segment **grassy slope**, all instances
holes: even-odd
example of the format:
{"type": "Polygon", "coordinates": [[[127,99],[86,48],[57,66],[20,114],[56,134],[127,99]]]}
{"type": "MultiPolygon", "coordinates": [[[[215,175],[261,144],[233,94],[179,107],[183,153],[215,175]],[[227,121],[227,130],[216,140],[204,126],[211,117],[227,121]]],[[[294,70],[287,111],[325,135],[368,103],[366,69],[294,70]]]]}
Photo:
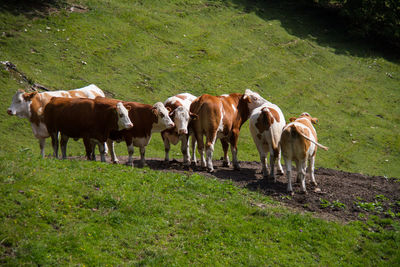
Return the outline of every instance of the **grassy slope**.
{"type": "MultiPolygon", "coordinates": [[[[243,92],[246,87],[259,92],[267,99],[279,105],[287,118],[307,111],[321,120],[317,129],[320,141],[331,148],[329,152],[318,153],[317,165],[357,172],[400,177],[399,151],[400,141],[399,128],[400,112],[399,65],[391,62],[362,46],[346,41],[340,32],[311,12],[306,12],[286,3],[278,4],[272,1],[263,7],[240,2],[223,4],[218,1],[144,1],[144,3],[127,1],[81,1],[91,9],[86,13],[68,13],[64,11],[42,18],[31,20],[22,15],[1,14],[1,29],[12,37],[1,37],[0,55],[2,60],[10,60],[35,81],[53,88],[71,89],[94,83],[118,98],[152,103],[165,100],[169,96],[181,92],[220,94],[232,92],[243,92]]],[[[39,151],[34,139],[28,134],[29,126],[15,118],[8,118],[1,112],[1,123],[4,133],[3,140],[18,137],[18,145],[39,151]],[[9,132],[18,124],[18,132],[9,132]]],[[[245,123],[240,139],[239,154],[240,159],[257,160],[258,155],[245,123]]],[[[2,72],[0,91],[5,100],[1,105],[3,111],[8,106],[10,97],[19,86],[2,72]]],[[[164,156],[161,141],[157,134],[148,150],[148,156],[164,156]]],[[[70,148],[72,154],[82,153],[81,143],[70,148]]],[[[119,145],[119,153],[126,153],[125,146],[119,145]]],[[[216,150],[216,157],[222,156],[219,144],[216,150]]],[[[175,148],[173,155],[180,157],[179,149],[175,148]]]]}
{"type": "Polygon", "coordinates": [[[356,222],[344,226],[339,224],[292,213],[260,194],[237,188],[230,181],[222,182],[215,179],[206,179],[200,176],[158,172],[147,169],[135,169],[95,162],[60,161],[48,159],[42,160],[28,151],[11,154],[0,152],[0,194],[2,198],[0,205],[0,264],[19,266],[25,264],[52,265],[98,265],[145,264],[154,266],[219,265],[289,265],[295,262],[299,265],[383,265],[392,266],[400,259],[399,248],[399,225],[387,220],[378,219],[367,224],[356,222]],[[386,227],[395,227],[388,231],[386,227]]]}
{"type": "MultiPolygon", "coordinates": [[[[188,1],[80,1],[91,10],[82,14],[62,12],[35,19],[6,12],[0,12],[0,32],[7,32],[6,37],[0,37],[0,60],[10,60],[35,81],[55,89],[70,89],[94,83],[118,98],[153,103],[179,92],[188,91],[198,95],[205,93],[219,94],[252,88],[280,106],[287,118],[305,111],[320,118],[319,135],[321,142],[331,147],[329,152],[320,154],[316,165],[381,175],[400,176],[398,127],[399,123],[399,65],[346,42],[339,32],[324,29],[324,24],[309,13],[288,5],[272,3],[265,7],[249,6],[244,2],[188,1]]],[[[197,176],[166,174],[145,169],[140,170],[89,162],[38,160],[38,143],[33,137],[27,121],[8,117],[5,112],[0,112],[0,237],[0,262],[18,265],[25,263],[48,264],[108,264],[141,263],[157,265],[213,264],[216,260],[219,265],[238,264],[252,265],[300,263],[304,265],[366,265],[393,264],[399,261],[399,225],[388,220],[371,221],[366,224],[354,223],[345,226],[291,213],[262,196],[216,181],[197,176]],[[251,203],[267,203],[264,209],[251,203]],[[394,229],[385,230],[390,223],[394,229]]],[[[3,70],[0,74],[1,110],[5,111],[18,84],[3,70]]],[[[240,138],[239,159],[257,160],[257,153],[245,124],[240,138]]],[[[159,136],[155,135],[148,150],[148,156],[164,156],[159,136]]],[[[74,155],[83,153],[82,143],[72,141],[68,151],[74,155]]],[[[119,153],[126,154],[125,146],[119,145],[119,153]]],[[[222,154],[217,145],[216,158],[222,154]]],[[[179,158],[179,149],[175,148],[174,155],[179,158]]]]}

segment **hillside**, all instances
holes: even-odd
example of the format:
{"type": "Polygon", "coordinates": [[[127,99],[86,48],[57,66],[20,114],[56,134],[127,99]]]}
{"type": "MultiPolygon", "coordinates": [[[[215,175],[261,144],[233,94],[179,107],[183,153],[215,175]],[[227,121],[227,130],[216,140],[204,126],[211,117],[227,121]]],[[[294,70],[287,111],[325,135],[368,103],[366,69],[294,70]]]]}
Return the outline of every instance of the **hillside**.
{"type": "MultiPolygon", "coordinates": [[[[0,93],[3,98],[0,107],[0,173],[0,264],[13,266],[30,265],[77,265],[81,266],[114,265],[186,266],[191,265],[292,265],[352,265],[395,266],[400,260],[399,197],[396,193],[400,171],[399,99],[400,66],[394,55],[382,54],[360,40],[352,40],[328,13],[304,8],[295,1],[194,0],[152,1],[61,0],[16,2],[0,2],[0,61],[10,61],[31,80],[52,89],[74,89],[93,83],[115,98],[152,103],[181,92],[218,94],[240,92],[250,88],[281,107],[286,119],[306,111],[319,118],[317,129],[319,141],[331,149],[318,153],[316,163],[321,192],[315,191],[307,196],[296,194],[293,198],[285,193],[285,179],[281,177],[276,185],[261,179],[257,169],[258,154],[249,133],[248,123],[243,125],[239,141],[239,158],[247,166],[241,173],[220,167],[214,176],[201,172],[188,172],[175,160],[166,172],[160,160],[152,160],[144,169],[81,160],[84,153],[82,141],[70,141],[68,148],[69,160],[40,159],[38,145],[27,120],[8,116],[5,112],[16,89],[28,86],[0,66],[0,93]],[[332,173],[343,174],[339,182],[332,173]],[[370,177],[362,174],[378,175],[382,177],[370,177]],[[352,174],[343,171],[362,173],[352,174]]],[[[155,134],[147,151],[147,157],[164,158],[164,149],[159,134],[155,134]]],[[[117,145],[117,153],[123,158],[127,154],[125,144],[117,145]]],[[[171,157],[181,159],[179,147],[172,147],[171,157]]],[[[222,156],[220,145],[216,145],[215,160],[222,156]]],[[[53,153],[48,139],[45,154],[53,153]]]]}
{"type": "MultiPolygon", "coordinates": [[[[349,40],[328,18],[312,10],[304,10],[290,1],[270,1],[250,4],[245,1],[142,1],[81,1],[79,12],[70,12],[71,3],[59,9],[53,7],[37,12],[13,9],[3,4],[0,23],[1,32],[0,61],[9,60],[34,81],[52,89],[71,89],[94,83],[116,98],[153,103],[180,92],[220,94],[232,92],[243,92],[246,87],[257,91],[267,99],[279,105],[287,119],[306,111],[319,119],[321,124],[317,128],[320,141],[331,149],[326,153],[319,153],[316,165],[326,167],[367,174],[400,177],[399,155],[400,137],[398,128],[400,117],[399,64],[373,50],[366,44],[349,40]]],[[[39,149],[26,121],[9,117],[2,111],[1,116],[1,148],[11,152],[24,146],[38,152],[39,149]],[[8,146],[6,140],[13,140],[13,147],[8,146]]],[[[245,123],[239,142],[239,159],[258,160],[258,155],[245,123]]],[[[2,110],[7,109],[13,93],[21,86],[2,70],[1,77],[2,110]]],[[[147,155],[163,157],[162,141],[157,134],[152,141],[147,155]]],[[[83,150],[80,143],[71,142],[70,155],[80,154],[83,150]]],[[[126,154],[126,148],[121,144],[118,148],[120,153],[126,154]]],[[[217,144],[216,158],[221,157],[221,149],[217,144]]],[[[175,148],[172,155],[180,157],[179,149],[175,148]]],[[[47,153],[52,153],[48,146],[47,153]]]]}

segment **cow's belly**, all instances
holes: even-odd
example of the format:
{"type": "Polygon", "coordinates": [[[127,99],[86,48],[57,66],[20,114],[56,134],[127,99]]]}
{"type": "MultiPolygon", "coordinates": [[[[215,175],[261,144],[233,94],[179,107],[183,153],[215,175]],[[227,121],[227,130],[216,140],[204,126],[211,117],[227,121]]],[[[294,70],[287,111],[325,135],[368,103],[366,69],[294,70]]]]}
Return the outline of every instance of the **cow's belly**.
{"type": "Polygon", "coordinates": [[[35,124],[36,123],[31,123],[31,126],[33,133],[34,134],[36,138],[40,139],[49,137],[49,133],[48,133],[46,125],[43,123],[39,123],[39,125],[35,124]]]}
{"type": "Polygon", "coordinates": [[[140,138],[136,137],[132,138],[132,144],[137,147],[144,147],[148,145],[150,141],[151,137],[152,136],[147,136],[149,137],[138,137],[140,138]]]}

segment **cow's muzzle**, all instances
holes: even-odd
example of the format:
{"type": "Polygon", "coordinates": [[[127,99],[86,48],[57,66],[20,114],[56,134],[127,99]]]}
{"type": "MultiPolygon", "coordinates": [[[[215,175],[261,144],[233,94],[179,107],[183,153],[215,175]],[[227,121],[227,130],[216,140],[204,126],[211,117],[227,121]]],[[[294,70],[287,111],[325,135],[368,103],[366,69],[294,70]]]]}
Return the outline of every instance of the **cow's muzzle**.
{"type": "Polygon", "coordinates": [[[179,129],[178,134],[187,134],[187,129],[179,129]]]}
{"type": "Polygon", "coordinates": [[[10,109],[8,109],[7,112],[8,115],[13,115],[12,110],[10,109]]]}

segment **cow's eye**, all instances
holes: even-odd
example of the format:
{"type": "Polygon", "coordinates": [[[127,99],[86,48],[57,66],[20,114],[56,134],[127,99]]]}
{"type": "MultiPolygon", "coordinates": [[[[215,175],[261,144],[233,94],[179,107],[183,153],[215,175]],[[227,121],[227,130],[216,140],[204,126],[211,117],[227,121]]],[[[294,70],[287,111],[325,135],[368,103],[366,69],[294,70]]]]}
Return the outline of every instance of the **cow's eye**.
{"type": "Polygon", "coordinates": [[[164,118],[164,114],[160,113],[160,117],[163,118],[164,118]]]}

